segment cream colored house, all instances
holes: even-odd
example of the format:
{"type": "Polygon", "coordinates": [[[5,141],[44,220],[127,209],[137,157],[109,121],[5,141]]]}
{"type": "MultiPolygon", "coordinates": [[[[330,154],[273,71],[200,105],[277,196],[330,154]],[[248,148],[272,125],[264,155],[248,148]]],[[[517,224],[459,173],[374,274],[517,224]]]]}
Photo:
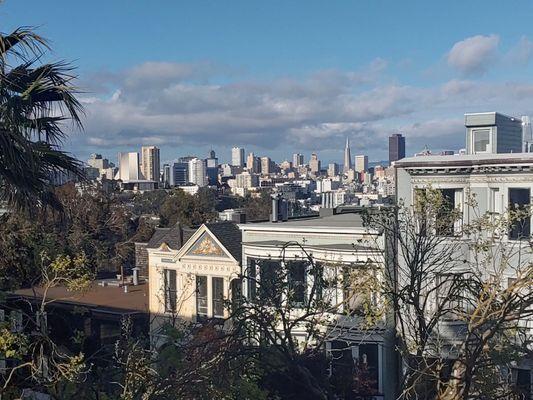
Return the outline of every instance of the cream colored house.
{"type": "Polygon", "coordinates": [[[210,318],[227,318],[227,311],[224,306],[224,301],[232,295],[231,287],[239,285],[238,277],[241,271],[241,232],[235,223],[230,222],[206,223],[193,232],[182,229],[179,225],[165,231],[158,229],[147,246],[149,278],[149,306],[151,317],[151,334],[153,339],[157,341],[161,325],[166,322],[174,322],[178,320],[195,321],[210,318]]]}

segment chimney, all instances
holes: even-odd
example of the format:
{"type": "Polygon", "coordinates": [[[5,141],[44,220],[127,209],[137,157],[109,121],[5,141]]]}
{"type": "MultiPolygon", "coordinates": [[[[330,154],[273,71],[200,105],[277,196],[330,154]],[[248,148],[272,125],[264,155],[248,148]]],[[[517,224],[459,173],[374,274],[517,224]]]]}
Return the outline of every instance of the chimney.
{"type": "Polygon", "coordinates": [[[140,268],[136,267],[135,267],[132,269],[133,273],[133,285],[136,286],[139,284],[139,272],[140,268]]]}
{"type": "Polygon", "coordinates": [[[271,222],[278,222],[279,212],[279,201],[280,195],[278,194],[274,194],[270,197],[272,197],[272,205],[271,222]]]}

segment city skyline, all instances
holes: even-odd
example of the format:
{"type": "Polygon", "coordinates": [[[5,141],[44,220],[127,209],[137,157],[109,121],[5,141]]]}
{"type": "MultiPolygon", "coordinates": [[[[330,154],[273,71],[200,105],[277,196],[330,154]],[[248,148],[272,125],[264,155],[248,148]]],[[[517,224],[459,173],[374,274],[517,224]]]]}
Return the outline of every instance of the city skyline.
{"type": "Polygon", "coordinates": [[[120,1],[62,6],[59,0],[53,10],[38,1],[18,2],[7,0],[1,10],[8,21],[17,21],[23,16],[56,46],[57,54],[79,66],[80,99],[87,108],[84,133],[72,134],[65,147],[80,159],[86,159],[90,153],[106,151],[106,158],[145,145],[161,147],[161,160],[170,160],[183,154],[204,154],[213,146],[224,160],[229,160],[230,147],[237,145],[277,160],[288,158],[297,151],[308,156],[315,150],[324,162],[342,162],[338,152],[347,136],[353,144],[352,154],[367,154],[371,160],[387,160],[388,135],[402,132],[408,140],[407,154],[419,153],[427,143],[435,151],[461,148],[462,116],[464,112],[496,110],[514,116],[533,115],[533,81],[528,71],[533,53],[533,28],[526,18],[533,10],[533,4],[525,1],[514,3],[521,13],[510,13],[507,4],[495,3],[488,7],[482,1],[448,4],[432,4],[416,1],[406,5],[389,2],[369,2],[357,4],[309,2],[306,6],[282,3],[253,5],[240,2],[228,7],[214,3],[132,4],[120,1]],[[328,21],[317,36],[316,24],[324,18],[328,21]],[[425,35],[414,34],[413,21],[425,35]],[[67,12],[84,18],[63,18],[67,12]],[[159,21],[157,25],[144,24],[147,19],[159,21]],[[27,15],[26,10],[30,3],[34,13],[27,15]],[[159,38],[156,46],[149,42],[155,37],[159,38]]]}

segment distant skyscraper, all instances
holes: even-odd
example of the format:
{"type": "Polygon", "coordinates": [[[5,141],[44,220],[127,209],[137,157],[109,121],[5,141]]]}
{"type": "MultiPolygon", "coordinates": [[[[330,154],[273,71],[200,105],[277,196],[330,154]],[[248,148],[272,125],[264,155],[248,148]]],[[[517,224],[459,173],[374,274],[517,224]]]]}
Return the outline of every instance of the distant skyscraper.
{"type": "Polygon", "coordinates": [[[296,153],[294,154],[293,155],[293,168],[297,169],[299,167],[303,165],[304,165],[304,157],[302,154],[296,153]]]}
{"type": "Polygon", "coordinates": [[[110,164],[108,159],[103,158],[101,154],[97,154],[93,153],[94,154],[91,154],[89,160],[88,158],[87,164],[92,167],[96,168],[100,171],[106,169],[110,167],[109,163],[110,164]]]}
{"type": "Polygon", "coordinates": [[[162,181],[164,186],[165,187],[169,187],[171,184],[171,168],[169,164],[164,164],[162,169],[163,171],[162,181]]]}
{"type": "Polygon", "coordinates": [[[389,164],[395,161],[405,158],[405,137],[402,136],[402,134],[394,134],[389,137],[389,164]]]}
{"type": "Polygon", "coordinates": [[[360,172],[367,171],[368,169],[368,156],[364,155],[357,155],[355,158],[355,171],[360,172]]]}
{"type": "Polygon", "coordinates": [[[118,178],[124,182],[131,181],[144,179],[140,171],[139,153],[135,152],[129,152],[127,153],[119,153],[119,169],[118,178]]]}
{"type": "Polygon", "coordinates": [[[251,173],[259,173],[260,171],[260,162],[259,158],[255,156],[253,152],[248,154],[246,166],[248,171],[251,173]]]}
{"type": "Polygon", "coordinates": [[[272,171],[271,164],[271,159],[268,157],[261,157],[261,174],[265,175],[269,175],[272,171]]]}
{"type": "Polygon", "coordinates": [[[209,185],[216,185],[218,180],[218,158],[217,158],[214,150],[211,150],[208,155],[208,157],[206,160],[207,173],[208,181],[209,185]]]}
{"type": "Polygon", "coordinates": [[[339,165],[336,163],[330,163],[328,166],[328,176],[331,177],[337,176],[339,173],[339,165]]]}
{"type": "Polygon", "coordinates": [[[204,187],[208,184],[207,177],[206,165],[204,160],[196,158],[189,161],[189,182],[196,185],[200,187],[204,187]]]}
{"type": "Polygon", "coordinates": [[[351,162],[351,155],[349,143],[349,139],[347,137],[346,142],[346,144],[344,152],[344,156],[343,173],[347,173],[352,167],[351,162]]]}
{"type": "Polygon", "coordinates": [[[141,163],[141,171],[144,179],[159,182],[160,178],[160,149],[154,146],[143,146],[141,149],[142,160],[141,163]]]}
{"type": "Polygon", "coordinates": [[[233,147],[232,150],[232,165],[235,166],[242,167],[244,166],[245,158],[245,152],[244,148],[237,147],[233,147]]]}
{"type": "Polygon", "coordinates": [[[172,167],[171,185],[179,186],[186,185],[189,181],[189,166],[188,162],[183,162],[179,161],[181,162],[174,163],[172,167]]]}
{"type": "Polygon", "coordinates": [[[321,167],[321,163],[316,153],[312,153],[311,156],[309,163],[309,168],[311,172],[316,174],[317,173],[320,171],[321,167]]]}

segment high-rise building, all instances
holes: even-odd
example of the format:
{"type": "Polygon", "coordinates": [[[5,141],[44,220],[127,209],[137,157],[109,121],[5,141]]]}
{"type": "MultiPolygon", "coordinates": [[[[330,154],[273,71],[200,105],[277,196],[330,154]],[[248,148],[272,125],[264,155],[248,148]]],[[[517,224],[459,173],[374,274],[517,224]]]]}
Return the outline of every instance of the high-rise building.
{"type": "Polygon", "coordinates": [[[304,157],[302,154],[296,153],[294,154],[293,155],[293,168],[297,169],[299,167],[303,165],[304,165],[304,157]]]}
{"type": "Polygon", "coordinates": [[[272,162],[270,158],[265,156],[266,157],[261,157],[260,162],[261,160],[261,174],[266,175],[268,175],[273,172],[272,169],[272,162]]]}
{"type": "Polygon", "coordinates": [[[189,166],[189,182],[198,186],[201,187],[207,186],[208,182],[207,177],[206,165],[204,160],[196,158],[193,159],[188,162],[189,166]]]}
{"type": "Polygon", "coordinates": [[[523,124],[522,119],[505,115],[497,112],[484,112],[480,113],[469,113],[465,114],[466,139],[466,149],[468,154],[487,154],[510,153],[521,153],[523,150],[523,124]]]}
{"type": "Polygon", "coordinates": [[[181,162],[181,159],[180,162],[174,163],[172,167],[171,185],[177,186],[181,186],[186,185],[189,181],[189,166],[188,162],[181,162]]]}
{"type": "Polygon", "coordinates": [[[320,172],[321,167],[321,163],[316,153],[312,153],[311,156],[309,163],[309,168],[312,173],[316,174],[320,172]]]}
{"type": "Polygon", "coordinates": [[[344,152],[344,156],[343,173],[346,173],[352,168],[351,163],[351,155],[349,143],[349,139],[347,138],[344,152]]]}
{"type": "Polygon", "coordinates": [[[139,153],[135,152],[127,152],[125,153],[119,153],[118,157],[119,161],[119,169],[118,178],[124,182],[139,180],[145,179],[142,175],[140,170],[139,153]]]}
{"type": "Polygon", "coordinates": [[[367,171],[368,169],[368,156],[364,155],[357,155],[355,158],[355,171],[360,172],[367,171]]]}
{"type": "Polygon", "coordinates": [[[399,160],[405,158],[405,137],[401,134],[394,134],[389,137],[389,164],[399,160]]]}
{"type": "Polygon", "coordinates": [[[521,117],[522,123],[522,132],[524,148],[523,151],[526,152],[531,152],[532,148],[533,140],[533,133],[531,124],[529,116],[523,116],[521,117]]]}
{"type": "Polygon", "coordinates": [[[159,182],[160,178],[160,149],[154,146],[142,146],[141,151],[141,171],[144,179],[159,182]]]}
{"type": "Polygon", "coordinates": [[[171,184],[171,168],[169,164],[164,164],[162,170],[163,170],[162,177],[162,182],[165,188],[169,187],[171,184]]]}
{"type": "Polygon", "coordinates": [[[217,184],[218,178],[218,158],[217,158],[214,150],[210,150],[208,157],[205,161],[206,161],[206,165],[207,171],[206,169],[208,180],[208,184],[213,186],[217,184]]]}
{"type": "Polygon", "coordinates": [[[254,155],[254,153],[253,152],[248,154],[246,166],[248,171],[251,173],[259,173],[260,171],[260,159],[254,155]]]}
{"type": "Polygon", "coordinates": [[[98,154],[92,153],[87,161],[88,165],[94,168],[97,168],[101,173],[101,171],[110,167],[110,164],[108,159],[103,158],[101,154],[98,154]]]}
{"type": "Polygon", "coordinates": [[[339,165],[336,163],[330,163],[328,166],[328,176],[331,177],[337,176],[339,173],[339,165]]]}
{"type": "Polygon", "coordinates": [[[245,149],[243,148],[237,147],[233,147],[232,150],[232,164],[230,164],[234,166],[243,167],[244,166],[245,156],[245,149]]]}

